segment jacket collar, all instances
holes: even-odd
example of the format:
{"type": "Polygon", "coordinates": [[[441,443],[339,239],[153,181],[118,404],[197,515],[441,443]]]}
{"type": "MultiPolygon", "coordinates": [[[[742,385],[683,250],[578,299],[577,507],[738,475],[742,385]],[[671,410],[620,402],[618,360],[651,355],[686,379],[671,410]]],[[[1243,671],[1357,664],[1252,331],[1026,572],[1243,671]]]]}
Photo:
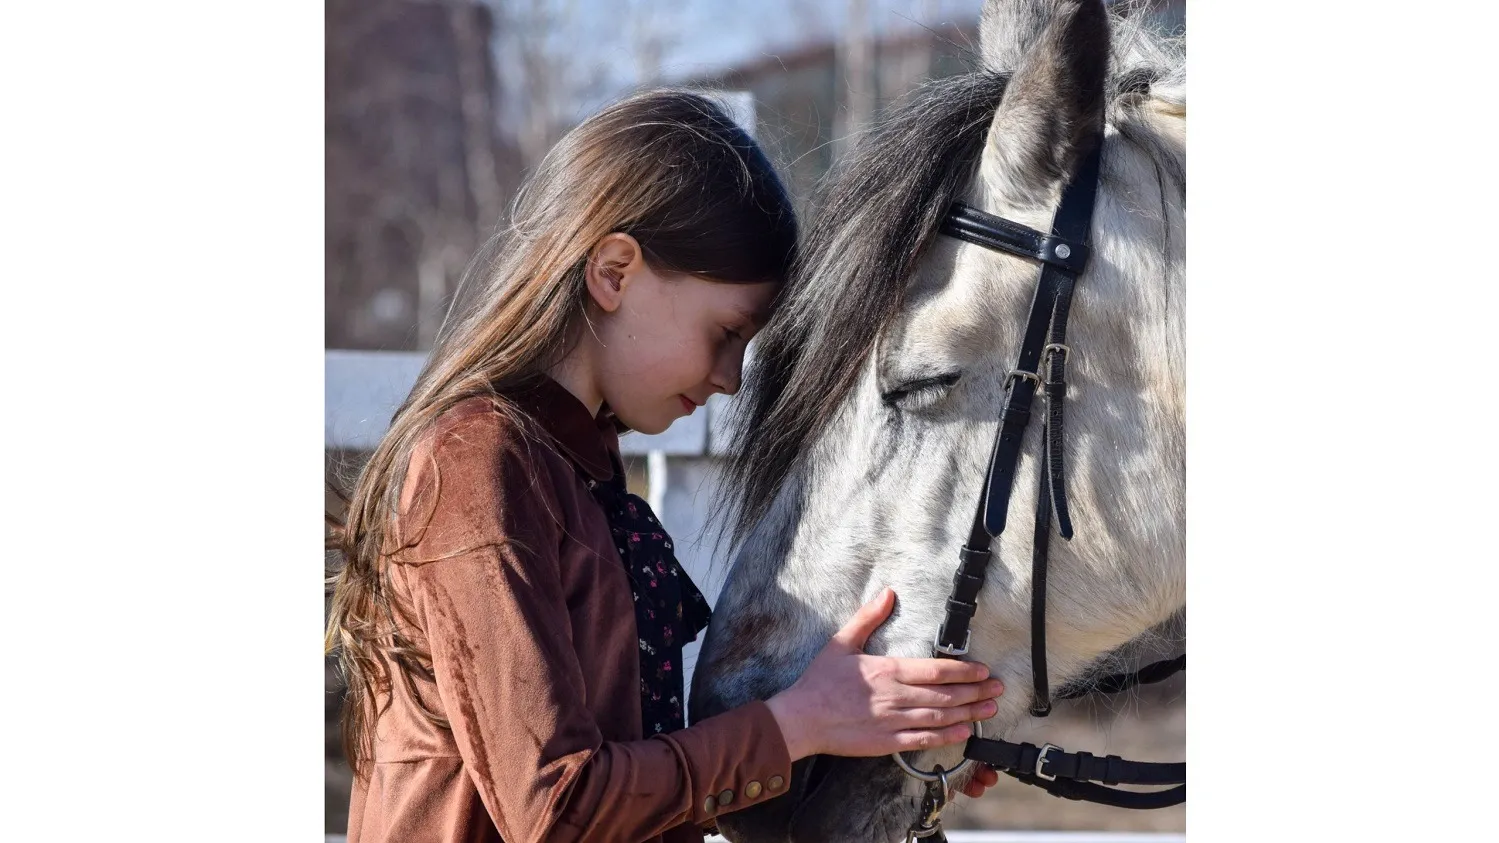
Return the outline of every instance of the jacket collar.
{"type": "Polygon", "coordinates": [[[554,379],[544,375],[514,396],[516,402],[532,416],[540,426],[581,469],[595,480],[606,481],[614,478],[618,447],[617,426],[612,412],[604,405],[597,416],[590,416],[587,408],[580,400],[554,379]]]}

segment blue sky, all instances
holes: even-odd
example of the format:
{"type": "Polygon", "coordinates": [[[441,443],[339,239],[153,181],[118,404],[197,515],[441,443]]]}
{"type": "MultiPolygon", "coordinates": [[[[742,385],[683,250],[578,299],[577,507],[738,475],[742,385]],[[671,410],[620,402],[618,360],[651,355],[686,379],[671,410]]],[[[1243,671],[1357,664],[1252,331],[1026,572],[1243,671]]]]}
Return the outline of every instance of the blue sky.
{"type": "MultiPolygon", "coordinates": [[[[829,36],[841,31],[848,4],[842,0],[761,0],[735,3],[722,0],[668,0],[667,4],[680,9],[677,25],[687,35],[662,57],[668,77],[682,77],[735,64],[814,40],[819,35],[829,36]],[[810,17],[804,10],[812,10],[810,17]]],[[[939,20],[958,20],[976,17],[982,0],[869,0],[871,23],[876,33],[909,30],[915,26],[914,21],[928,22],[929,10],[934,10],[939,20]]]]}

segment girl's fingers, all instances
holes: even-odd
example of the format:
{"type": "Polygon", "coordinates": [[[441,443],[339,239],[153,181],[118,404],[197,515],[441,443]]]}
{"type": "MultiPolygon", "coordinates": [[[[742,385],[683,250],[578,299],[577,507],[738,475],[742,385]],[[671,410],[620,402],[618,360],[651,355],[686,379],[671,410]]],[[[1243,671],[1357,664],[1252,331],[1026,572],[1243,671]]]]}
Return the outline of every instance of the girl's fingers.
{"type": "Polygon", "coordinates": [[[900,686],[892,696],[891,704],[901,708],[940,708],[965,705],[1000,696],[1004,690],[1003,684],[997,679],[991,679],[978,683],[966,683],[943,685],[928,685],[900,686]]]}
{"type": "Polygon", "coordinates": [[[914,729],[931,729],[986,719],[993,716],[997,710],[997,703],[991,699],[968,705],[962,705],[944,708],[913,708],[900,710],[894,714],[895,720],[905,728],[914,729]]]}
{"type": "Polygon", "coordinates": [[[901,731],[894,734],[896,750],[901,752],[932,749],[958,744],[966,743],[971,734],[971,728],[966,724],[960,724],[938,729],[917,729],[901,731]]]}
{"type": "Polygon", "coordinates": [[[1000,775],[997,770],[987,765],[982,765],[973,772],[973,776],[962,788],[962,792],[966,793],[976,799],[983,795],[983,790],[996,784],[1000,783],[1000,775]]]}
{"type": "Polygon", "coordinates": [[[978,683],[989,677],[988,665],[976,662],[967,662],[951,659],[923,658],[891,658],[894,665],[893,675],[896,680],[905,685],[931,685],[961,683],[978,683]]]}
{"type": "Polygon", "coordinates": [[[966,795],[972,798],[978,798],[982,796],[987,788],[997,784],[999,776],[998,772],[987,766],[980,766],[968,783],[964,786],[963,791],[966,795]]]}

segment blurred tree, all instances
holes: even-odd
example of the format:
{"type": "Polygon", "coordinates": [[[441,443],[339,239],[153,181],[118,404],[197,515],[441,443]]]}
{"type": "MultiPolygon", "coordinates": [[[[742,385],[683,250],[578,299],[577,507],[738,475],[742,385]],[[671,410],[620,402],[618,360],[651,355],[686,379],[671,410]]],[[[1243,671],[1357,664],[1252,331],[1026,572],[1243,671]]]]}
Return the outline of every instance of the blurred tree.
{"type": "Polygon", "coordinates": [[[496,133],[497,87],[491,50],[496,21],[489,4],[466,0],[327,0],[325,86],[326,293],[325,342],[328,347],[413,350],[429,348],[459,274],[480,240],[497,223],[518,176],[518,154],[496,133]]]}
{"type": "Polygon", "coordinates": [[[611,90],[611,69],[632,60],[617,31],[628,28],[627,9],[612,4],[583,13],[581,0],[489,0],[488,4],[500,25],[495,54],[507,106],[500,111],[500,133],[519,149],[522,168],[533,169],[556,141],[583,117],[584,106],[611,90]]]}
{"type": "Polygon", "coordinates": [[[878,94],[874,70],[875,34],[869,0],[847,0],[846,17],[842,33],[835,50],[842,96],[833,124],[833,150],[835,158],[856,143],[857,133],[869,126],[875,116],[878,94]]]}
{"type": "Polygon", "coordinates": [[[639,85],[658,85],[662,82],[664,54],[679,42],[679,33],[676,27],[677,7],[673,4],[664,4],[656,0],[629,0],[626,8],[630,22],[630,40],[634,57],[635,77],[639,85]]]}

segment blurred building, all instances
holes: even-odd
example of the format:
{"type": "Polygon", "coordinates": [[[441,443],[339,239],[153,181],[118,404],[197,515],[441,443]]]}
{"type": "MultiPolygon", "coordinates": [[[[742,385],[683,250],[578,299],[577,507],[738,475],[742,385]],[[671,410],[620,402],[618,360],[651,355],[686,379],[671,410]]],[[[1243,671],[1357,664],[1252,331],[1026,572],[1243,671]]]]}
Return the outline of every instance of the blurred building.
{"type": "Polygon", "coordinates": [[[846,42],[828,41],[766,56],[716,74],[686,80],[686,84],[751,92],[756,105],[757,137],[785,179],[802,215],[808,215],[814,187],[865,120],[850,117],[850,111],[858,112],[858,103],[872,103],[871,117],[925,80],[969,71],[976,61],[967,45],[976,44],[977,19],[958,25],[925,30],[872,41],[866,46],[868,73],[851,76],[845,68],[849,47],[846,42]],[[869,80],[861,86],[850,80],[858,76],[869,80]]]}

